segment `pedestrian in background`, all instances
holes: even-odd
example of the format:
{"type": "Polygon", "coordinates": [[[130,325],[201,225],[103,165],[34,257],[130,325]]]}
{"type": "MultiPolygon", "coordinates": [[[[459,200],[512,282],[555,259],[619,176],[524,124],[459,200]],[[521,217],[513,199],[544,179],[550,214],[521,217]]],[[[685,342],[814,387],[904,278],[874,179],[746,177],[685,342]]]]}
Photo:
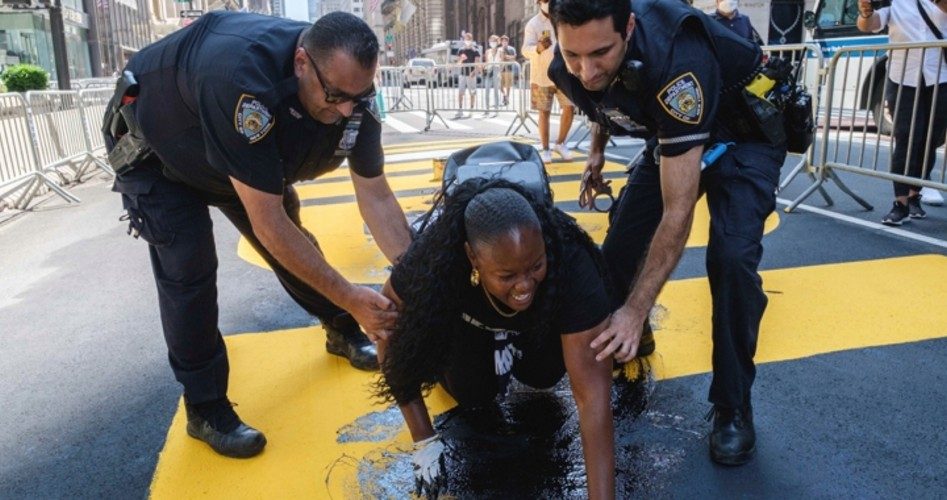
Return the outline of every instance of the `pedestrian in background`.
{"type": "Polygon", "coordinates": [[[490,96],[493,95],[493,116],[497,116],[497,111],[500,105],[500,65],[503,61],[500,45],[499,36],[493,33],[489,38],[485,59],[484,76],[485,101],[486,105],[483,115],[486,116],[490,115],[491,101],[490,96]]]}
{"type": "Polygon", "coordinates": [[[514,65],[510,63],[516,62],[516,52],[515,48],[509,45],[509,37],[503,34],[500,38],[500,52],[502,60],[505,64],[501,68],[501,90],[503,94],[503,106],[509,105],[509,97],[514,77],[514,65]]]}
{"type": "Polygon", "coordinates": [[[477,84],[477,78],[480,72],[481,55],[475,46],[472,33],[466,31],[463,36],[464,42],[463,47],[458,53],[458,63],[461,65],[458,77],[458,99],[459,107],[457,112],[454,117],[456,119],[463,118],[463,105],[465,92],[469,93],[470,106],[471,110],[475,107],[477,84]]]}
{"type": "Polygon", "coordinates": [[[541,158],[547,163],[552,161],[552,152],[549,145],[550,116],[554,97],[558,101],[562,109],[558,139],[553,148],[565,161],[570,161],[572,156],[565,143],[574,115],[573,105],[563,93],[557,89],[547,73],[554,56],[554,46],[556,42],[556,36],[549,18],[549,0],[537,0],[541,11],[530,19],[525,26],[522,53],[530,61],[530,75],[531,107],[539,113],[538,125],[541,144],[541,158]]]}
{"type": "MultiPolygon", "coordinates": [[[[936,149],[944,143],[947,130],[947,56],[942,50],[894,50],[890,53],[885,92],[885,103],[893,119],[894,150],[892,155],[891,172],[917,178],[929,179],[936,159],[936,149]],[[930,144],[924,148],[930,131],[930,144]]],[[[858,0],[859,16],[857,27],[864,32],[878,32],[887,27],[891,43],[938,41],[947,31],[947,1],[921,0],[894,0],[890,6],[875,10],[869,0],[858,0]]],[[[895,200],[891,210],[882,220],[883,225],[898,226],[909,220],[926,218],[926,213],[921,206],[921,199],[930,197],[927,201],[939,205],[944,203],[939,191],[894,181],[895,200]]]]}
{"type": "Polygon", "coordinates": [[[712,15],[713,18],[740,36],[758,45],[763,45],[763,41],[757,32],[753,27],[749,18],[738,11],[739,4],[738,0],[716,0],[717,9],[712,15]]]}

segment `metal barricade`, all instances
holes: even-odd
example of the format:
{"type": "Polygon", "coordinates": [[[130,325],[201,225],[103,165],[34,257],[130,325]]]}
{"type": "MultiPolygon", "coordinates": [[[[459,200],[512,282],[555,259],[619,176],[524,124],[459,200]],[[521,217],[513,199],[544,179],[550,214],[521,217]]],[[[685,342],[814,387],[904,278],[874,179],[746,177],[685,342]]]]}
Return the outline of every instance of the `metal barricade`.
{"type": "Polygon", "coordinates": [[[431,120],[438,118],[446,128],[451,128],[446,118],[451,118],[455,120],[473,117],[476,113],[487,119],[497,119],[500,113],[519,116],[521,107],[520,98],[515,90],[515,83],[523,69],[515,62],[438,65],[433,68],[433,77],[427,86],[429,91],[431,120]],[[510,84],[508,96],[504,91],[504,81],[510,84]],[[445,119],[444,113],[449,114],[445,119]]]}
{"type": "Polygon", "coordinates": [[[99,154],[105,155],[105,147],[104,138],[101,130],[103,117],[108,103],[114,92],[114,88],[93,88],[79,91],[79,100],[86,141],[86,148],[90,156],[89,166],[93,166],[114,177],[114,171],[107,162],[99,154]]]}
{"type": "Polygon", "coordinates": [[[80,94],[76,91],[30,91],[26,96],[35,128],[35,138],[39,163],[46,173],[54,172],[59,176],[63,184],[81,181],[82,176],[93,166],[108,172],[112,172],[106,163],[92,154],[87,131],[80,103],[80,94]]]}
{"type": "Polygon", "coordinates": [[[24,210],[36,195],[44,192],[48,187],[68,202],[79,202],[79,199],[58,185],[55,180],[46,175],[39,160],[35,139],[36,135],[35,128],[31,119],[27,100],[22,94],[16,93],[0,94],[0,203],[10,198],[15,200],[7,205],[24,210]]]}
{"type": "MultiPolygon", "coordinates": [[[[817,153],[815,157],[816,177],[811,185],[785,209],[791,211],[830,180],[864,208],[871,210],[872,206],[848,188],[838,177],[836,170],[922,187],[947,190],[944,158],[937,162],[937,151],[945,142],[944,134],[935,137],[932,133],[934,123],[944,125],[947,115],[937,115],[937,93],[933,92],[932,103],[924,100],[921,92],[916,92],[913,99],[903,99],[901,89],[893,95],[894,102],[888,102],[894,117],[911,107],[911,120],[900,126],[908,126],[905,162],[899,165],[893,165],[893,154],[896,145],[894,135],[887,135],[882,117],[886,109],[875,110],[874,120],[869,120],[868,113],[858,111],[859,103],[872,102],[871,98],[883,95],[889,77],[901,82],[906,75],[905,65],[892,70],[891,57],[907,56],[910,51],[919,51],[922,61],[927,54],[934,54],[938,61],[937,82],[947,73],[947,66],[940,54],[947,46],[947,41],[936,42],[872,45],[841,48],[834,54],[827,67],[823,98],[825,102],[817,153]],[[919,176],[909,175],[911,163],[920,163],[919,176]],[[884,76],[876,74],[882,67],[886,68],[884,76]],[[927,131],[925,136],[915,133],[923,130],[927,131]],[[927,120],[920,120],[918,116],[926,116],[927,120]]],[[[920,82],[923,65],[918,65],[916,77],[920,82]]]]}
{"type": "Polygon", "coordinates": [[[404,112],[418,114],[425,117],[427,123],[430,124],[429,109],[426,83],[429,79],[423,71],[429,68],[411,68],[400,66],[398,67],[380,67],[377,74],[378,85],[377,90],[381,96],[381,100],[384,104],[384,113],[389,114],[404,112]]]}
{"type": "Polygon", "coordinates": [[[110,88],[114,89],[116,83],[117,77],[94,77],[96,78],[73,79],[71,82],[71,88],[74,90],[78,90],[96,88],[110,88]]]}

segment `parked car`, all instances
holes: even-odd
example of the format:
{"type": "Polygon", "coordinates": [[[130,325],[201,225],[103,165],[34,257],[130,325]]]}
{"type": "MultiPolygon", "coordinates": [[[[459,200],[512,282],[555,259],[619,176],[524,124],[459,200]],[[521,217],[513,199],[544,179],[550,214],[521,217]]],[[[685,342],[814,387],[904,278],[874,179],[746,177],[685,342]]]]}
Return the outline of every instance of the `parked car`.
{"type": "Polygon", "coordinates": [[[409,60],[406,68],[404,71],[404,87],[409,87],[416,84],[425,85],[431,79],[435,65],[435,60],[426,58],[414,58],[409,60]]]}

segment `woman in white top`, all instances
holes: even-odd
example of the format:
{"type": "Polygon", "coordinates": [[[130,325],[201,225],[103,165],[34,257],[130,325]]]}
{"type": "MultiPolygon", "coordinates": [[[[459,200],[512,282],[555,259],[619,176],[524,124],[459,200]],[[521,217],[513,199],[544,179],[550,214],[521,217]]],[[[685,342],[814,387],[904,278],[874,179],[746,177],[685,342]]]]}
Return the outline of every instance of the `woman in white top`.
{"type": "Polygon", "coordinates": [[[500,40],[498,35],[494,34],[489,37],[489,48],[486,52],[485,78],[485,82],[484,86],[486,94],[486,111],[483,112],[484,116],[488,115],[491,104],[491,90],[493,97],[493,116],[497,116],[497,111],[500,106],[500,79],[501,67],[500,63],[504,62],[500,48],[500,40]]]}
{"type": "MultiPolygon", "coordinates": [[[[892,173],[929,179],[936,159],[936,148],[944,144],[947,127],[947,53],[939,49],[892,50],[889,55],[888,80],[885,91],[886,104],[894,119],[893,135],[895,143],[891,169],[892,173]],[[932,143],[924,148],[929,131],[932,143]],[[916,108],[917,116],[911,116],[916,108]]],[[[947,33],[947,0],[893,0],[890,7],[873,9],[870,0],[859,0],[858,28],[865,32],[879,32],[887,26],[891,43],[938,41],[937,37],[928,22],[942,34],[947,33]]],[[[894,181],[895,201],[892,209],[881,221],[887,225],[897,226],[912,219],[922,219],[927,216],[920,204],[921,190],[916,186],[894,181]]],[[[924,196],[940,198],[938,191],[925,189],[924,196]]]]}

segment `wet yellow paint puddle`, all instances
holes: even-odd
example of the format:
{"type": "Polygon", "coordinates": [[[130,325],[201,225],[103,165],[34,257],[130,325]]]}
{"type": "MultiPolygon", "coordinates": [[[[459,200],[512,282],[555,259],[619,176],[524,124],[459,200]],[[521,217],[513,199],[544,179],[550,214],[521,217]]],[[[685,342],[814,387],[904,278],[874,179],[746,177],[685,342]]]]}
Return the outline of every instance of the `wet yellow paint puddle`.
{"type": "MultiPolygon", "coordinates": [[[[180,407],[172,422],[151,487],[153,498],[166,499],[202,497],[225,498],[346,498],[357,497],[354,462],[386,446],[407,445],[409,438],[403,426],[376,442],[337,443],[337,431],[361,417],[386,408],[371,402],[369,385],[373,375],[351,369],[345,360],[325,354],[323,329],[316,327],[227,337],[231,368],[230,397],[237,402],[240,416],[266,433],[270,443],[262,455],[248,460],[227,459],[214,454],[206,445],[186,436],[184,412],[180,407]],[[329,474],[334,464],[348,467],[349,474],[329,474]]],[[[927,255],[893,259],[806,267],[763,272],[764,286],[771,301],[763,323],[757,358],[760,363],[797,359],[824,353],[947,337],[947,310],[941,302],[947,294],[947,256],[927,255]],[[905,290],[925,290],[918,294],[891,295],[892,282],[905,290]]],[[[663,308],[652,365],[657,378],[672,378],[710,371],[710,300],[707,280],[702,278],[670,282],[659,299],[663,308]]],[[[454,403],[437,390],[428,400],[434,414],[448,409],[454,403]]]]}

